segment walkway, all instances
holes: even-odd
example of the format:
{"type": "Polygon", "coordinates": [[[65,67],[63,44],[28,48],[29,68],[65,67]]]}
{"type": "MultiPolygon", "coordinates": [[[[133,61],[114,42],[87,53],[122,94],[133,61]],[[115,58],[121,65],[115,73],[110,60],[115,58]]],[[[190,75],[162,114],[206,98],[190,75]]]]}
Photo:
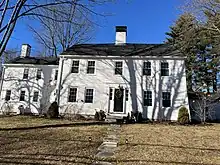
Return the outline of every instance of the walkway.
{"type": "MultiPolygon", "coordinates": [[[[96,155],[96,158],[99,160],[104,160],[113,157],[114,153],[114,151],[116,151],[118,143],[118,141],[119,137],[118,137],[120,130],[120,125],[113,124],[112,123],[108,129],[107,136],[103,139],[103,143],[99,146],[98,151],[96,155]]],[[[106,161],[97,161],[91,164],[94,165],[113,165],[112,161],[111,163],[106,161]]]]}

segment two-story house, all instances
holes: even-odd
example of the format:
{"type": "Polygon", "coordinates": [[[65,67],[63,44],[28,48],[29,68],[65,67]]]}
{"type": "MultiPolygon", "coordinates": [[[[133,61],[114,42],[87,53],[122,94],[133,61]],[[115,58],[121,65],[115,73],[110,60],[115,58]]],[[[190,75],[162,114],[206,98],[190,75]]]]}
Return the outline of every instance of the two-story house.
{"type": "Polygon", "coordinates": [[[59,61],[57,58],[47,57],[49,58],[35,57],[30,57],[31,47],[27,44],[23,44],[20,56],[3,65],[2,77],[0,85],[0,104],[1,108],[0,109],[0,113],[4,112],[8,113],[7,111],[13,112],[18,114],[23,113],[32,113],[34,114],[45,113],[45,112],[50,104],[56,97],[56,85],[58,73],[58,65],[59,61]]]}
{"type": "MultiPolygon", "coordinates": [[[[186,83],[185,66],[184,61],[186,57],[170,46],[165,44],[138,44],[126,43],[127,31],[127,27],[123,26],[116,26],[116,38],[115,43],[107,44],[84,44],[74,45],[59,55],[59,65],[51,65],[49,63],[42,66],[48,67],[48,77],[43,79],[50,84],[56,83],[56,89],[46,91],[45,93],[50,95],[49,101],[57,101],[60,108],[59,110],[62,115],[66,113],[73,114],[94,115],[97,110],[103,110],[110,115],[114,116],[123,117],[132,112],[141,112],[144,118],[153,119],[177,120],[178,111],[181,106],[186,106],[188,109],[188,101],[186,83]],[[55,73],[58,67],[58,73],[56,82],[52,81],[55,73]]],[[[3,81],[1,96],[1,104],[6,101],[7,90],[11,90],[10,80],[6,81],[6,74],[3,81]]],[[[19,74],[14,72],[14,76],[20,76],[25,73],[26,66],[21,64],[19,74]]],[[[5,74],[7,69],[13,71],[18,69],[11,64],[6,64],[5,74]]],[[[32,65],[30,69],[37,69],[40,65],[32,65]]],[[[21,82],[27,85],[28,82],[21,80],[21,82]]],[[[21,95],[22,90],[18,90],[17,93],[21,95]]],[[[42,91],[40,98],[44,98],[42,91]]],[[[40,87],[45,88],[44,83],[40,87]]],[[[19,99],[15,99],[20,103],[19,99]]],[[[29,96],[26,97],[31,100],[29,96]]],[[[29,108],[32,109],[31,105],[29,108]]],[[[47,102],[45,106],[49,103],[47,102]]]]}

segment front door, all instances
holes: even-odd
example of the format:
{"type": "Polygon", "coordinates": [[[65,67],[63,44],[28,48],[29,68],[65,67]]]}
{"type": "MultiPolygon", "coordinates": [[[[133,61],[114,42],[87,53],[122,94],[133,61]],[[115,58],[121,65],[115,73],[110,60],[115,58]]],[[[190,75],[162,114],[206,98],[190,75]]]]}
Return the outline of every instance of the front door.
{"type": "Polygon", "coordinates": [[[120,88],[119,89],[115,89],[114,94],[114,110],[113,108],[114,112],[123,112],[123,101],[124,93],[124,89],[120,88]]]}

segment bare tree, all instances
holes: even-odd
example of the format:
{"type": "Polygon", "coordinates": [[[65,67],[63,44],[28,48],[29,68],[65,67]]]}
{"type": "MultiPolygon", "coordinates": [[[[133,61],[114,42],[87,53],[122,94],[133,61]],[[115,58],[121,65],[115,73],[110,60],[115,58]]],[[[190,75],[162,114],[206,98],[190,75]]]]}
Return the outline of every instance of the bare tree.
{"type": "Polygon", "coordinates": [[[36,19],[36,17],[40,18],[44,18],[49,20],[53,20],[57,22],[67,22],[69,23],[70,21],[67,16],[67,13],[63,10],[50,11],[51,7],[56,7],[60,6],[65,5],[69,6],[70,8],[73,6],[79,6],[84,10],[81,10],[82,14],[86,11],[86,13],[89,13],[93,15],[102,15],[100,14],[95,12],[94,6],[102,4],[113,0],[89,0],[85,1],[81,0],[2,0],[0,3],[0,16],[1,14],[0,21],[0,57],[4,51],[11,36],[19,20],[23,17],[31,17],[35,19],[36,19]],[[44,12],[38,12],[42,10],[46,11],[51,13],[51,15],[45,15],[44,12]],[[60,17],[57,18],[51,17],[55,11],[58,16],[60,17]]]}
{"type": "Polygon", "coordinates": [[[69,5],[63,4],[64,5],[56,6],[49,6],[46,10],[42,10],[40,11],[43,15],[52,17],[54,19],[48,19],[44,17],[36,17],[39,19],[41,26],[40,30],[30,26],[29,27],[31,30],[35,35],[36,40],[38,41],[42,48],[42,49],[46,55],[52,55],[56,56],[61,52],[65,50],[74,44],[82,43],[88,41],[91,37],[90,33],[91,35],[92,28],[94,24],[90,21],[90,13],[82,10],[84,9],[80,6],[76,6],[75,4],[71,5],[71,8],[69,5]],[[65,11],[66,15],[65,16],[67,21],[65,22],[61,22],[55,20],[59,19],[63,16],[58,13],[62,11],[65,11]]]}
{"type": "Polygon", "coordinates": [[[213,32],[218,33],[218,37],[220,34],[220,0],[185,0],[184,7],[183,5],[183,10],[186,12],[192,13],[201,23],[204,23],[208,26],[204,26],[207,27],[205,28],[213,32]]]}

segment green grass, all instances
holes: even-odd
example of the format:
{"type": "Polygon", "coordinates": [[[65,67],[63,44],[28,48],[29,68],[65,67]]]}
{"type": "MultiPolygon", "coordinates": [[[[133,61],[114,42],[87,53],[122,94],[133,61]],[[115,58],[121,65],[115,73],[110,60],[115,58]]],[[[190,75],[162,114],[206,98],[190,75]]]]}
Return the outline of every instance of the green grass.
{"type": "MultiPolygon", "coordinates": [[[[109,126],[102,126],[95,125],[91,126],[82,126],[66,127],[48,128],[44,128],[24,130],[20,130],[0,131],[0,164],[39,164],[46,165],[50,164],[57,165],[63,165],[68,164],[72,165],[85,164],[90,164],[94,161],[94,157],[97,151],[97,149],[102,142],[103,138],[106,134],[107,128],[109,126]],[[91,137],[93,141],[89,142],[89,137],[91,137]]],[[[12,117],[0,118],[1,128],[15,128],[46,125],[57,124],[66,124],[72,122],[65,120],[52,120],[35,117],[14,116],[16,117],[12,117]]]]}
{"type": "Polygon", "coordinates": [[[133,125],[126,125],[122,126],[122,129],[119,147],[115,155],[115,160],[117,160],[119,165],[138,165],[143,164],[160,165],[165,164],[174,165],[181,164],[210,165],[214,165],[220,164],[220,125],[218,124],[211,126],[178,126],[164,125],[138,124],[133,125]],[[126,146],[125,141],[128,138],[128,143],[126,146]]]}

